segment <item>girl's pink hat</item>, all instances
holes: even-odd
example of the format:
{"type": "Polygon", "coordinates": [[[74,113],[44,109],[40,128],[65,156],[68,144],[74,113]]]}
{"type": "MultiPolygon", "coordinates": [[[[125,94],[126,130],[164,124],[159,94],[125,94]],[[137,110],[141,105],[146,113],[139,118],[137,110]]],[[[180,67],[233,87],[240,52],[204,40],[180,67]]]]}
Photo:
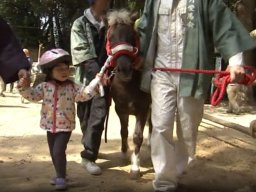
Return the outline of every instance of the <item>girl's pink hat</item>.
{"type": "Polygon", "coordinates": [[[71,58],[70,54],[66,51],[62,49],[58,48],[54,48],[54,49],[49,50],[42,54],[41,58],[40,58],[38,66],[42,69],[46,68],[50,68],[57,64],[62,62],[65,63],[70,64],[71,60],[71,58]]]}

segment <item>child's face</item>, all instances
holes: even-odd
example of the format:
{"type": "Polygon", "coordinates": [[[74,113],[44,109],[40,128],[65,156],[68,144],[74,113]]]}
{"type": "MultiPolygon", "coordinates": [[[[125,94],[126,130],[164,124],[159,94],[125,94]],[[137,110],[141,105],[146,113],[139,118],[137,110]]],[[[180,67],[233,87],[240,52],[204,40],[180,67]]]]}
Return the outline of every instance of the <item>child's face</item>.
{"type": "Polygon", "coordinates": [[[52,77],[57,80],[60,81],[66,81],[69,77],[70,72],[69,67],[70,66],[64,63],[59,63],[58,65],[53,68],[52,73],[52,77]]]}

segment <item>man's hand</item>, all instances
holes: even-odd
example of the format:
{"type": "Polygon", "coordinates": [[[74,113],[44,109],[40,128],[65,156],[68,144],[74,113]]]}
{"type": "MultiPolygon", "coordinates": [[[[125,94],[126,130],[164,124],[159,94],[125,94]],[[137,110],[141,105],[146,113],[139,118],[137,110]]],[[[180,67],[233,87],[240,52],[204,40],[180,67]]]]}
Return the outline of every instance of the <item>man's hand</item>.
{"type": "Polygon", "coordinates": [[[230,82],[233,83],[239,83],[243,82],[245,75],[245,70],[243,66],[241,65],[234,65],[232,66],[228,66],[226,70],[226,71],[230,72],[230,82]]]}

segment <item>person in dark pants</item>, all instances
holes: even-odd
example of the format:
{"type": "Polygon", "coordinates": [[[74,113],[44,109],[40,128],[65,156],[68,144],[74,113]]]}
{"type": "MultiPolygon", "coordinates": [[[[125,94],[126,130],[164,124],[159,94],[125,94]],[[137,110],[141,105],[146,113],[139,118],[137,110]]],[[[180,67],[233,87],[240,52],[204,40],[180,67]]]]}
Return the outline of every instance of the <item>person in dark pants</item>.
{"type": "Polygon", "coordinates": [[[6,90],[6,85],[2,79],[0,75],[0,97],[5,97],[4,91],[6,90]]]}
{"type": "MultiPolygon", "coordinates": [[[[4,83],[2,79],[0,80],[2,84],[1,87],[1,89],[0,96],[4,97],[6,96],[2,93],[5,92],[7,88],[7,84],[4,83]]],[[[11,84],[10,82],[10,88],[9,92],[12,93],[13,93],[14,83],[13,81],[11,84]]]]}
{"type": "MultiPolygon", "coordinates": [[[[84,11],[84,15],[76,19],[72,25],[71,34],[71,51],[73,64],[76,68],[76,80],[82,84],[86,85],[91,81],[100,70],[107,58],[105,47],[106,25],[104,18],[103,18],[109,6],[110,0],[88,0],[90,7],[84,11]]],[[[85,149],[81,152],[82,164],[91,175],[98,175],[102,173],[101,168],[94,162],[98,159],[98,154],[101,142],[101,136],[104,129],[104,123],[107,111],[107,101],[106,97],[95,96],[92,100],[85,102],[79,102],[77,105],[77,114],[80,121],[81,130],[83,134],[82,143],[85,149]]],[[[105,92],[107,92],[106,88],[105,86],[105,92]]]]}

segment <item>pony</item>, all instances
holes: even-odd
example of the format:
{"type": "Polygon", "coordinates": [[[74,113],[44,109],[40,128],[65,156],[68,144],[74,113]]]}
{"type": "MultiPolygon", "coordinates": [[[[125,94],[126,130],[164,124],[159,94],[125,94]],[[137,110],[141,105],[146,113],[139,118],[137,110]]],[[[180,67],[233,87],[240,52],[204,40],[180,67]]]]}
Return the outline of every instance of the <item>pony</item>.
{"type": "Polygon", "coordinates": [[[123,154],[127,154],[127,150],[129,149],[128,142],[128,125],[129,115],[134,115],[136,120],[133,136],[134,150],[131,156],[131,165],[130,174],[132,179],[136,179],[141,176],[140,167],[140,159],[139,155],[143,140],[143,131],[148,118],[149,118],[149,136],[152,130],[149,112],[150,111],[151,95],[140,90],[141,68],[142,66],[139,57],[139,38],[133,26],[135,19],[133,13],[124,9],[120,10],[116,10],[109,13],[107,18],[109,27],[107,34],[107,42],[106,47],[109,61],[107,70],[110,76],[110,94],[115,104],[115,110],[119,118],[121,127],[121,150],[123,154]]]}

